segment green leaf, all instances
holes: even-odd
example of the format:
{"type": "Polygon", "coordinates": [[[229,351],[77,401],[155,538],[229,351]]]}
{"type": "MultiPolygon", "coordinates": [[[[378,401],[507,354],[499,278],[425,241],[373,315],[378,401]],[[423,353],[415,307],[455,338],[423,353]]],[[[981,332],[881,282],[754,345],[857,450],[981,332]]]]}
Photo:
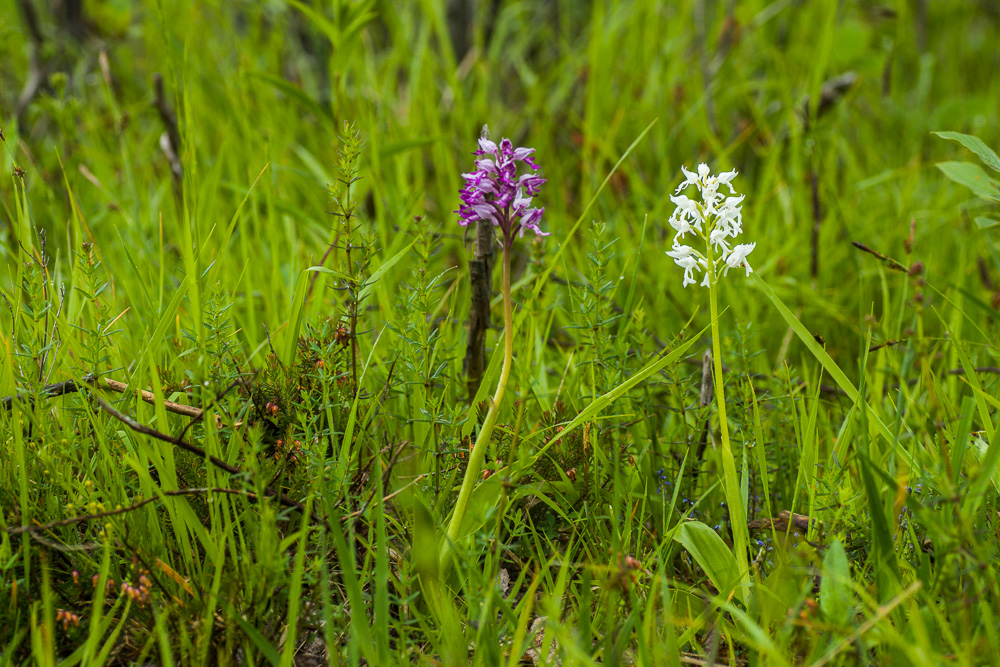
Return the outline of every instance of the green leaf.
{"type": "MultiPolygon", "coordinates": [[[[498,338],[489,362],[480,380],[480,384],[474,397],[470,404],[467,412],[468,416],[461,429],[461,434],[463,438],[470,436],[475,428],[479,425],[479,417],[478,407],[481,402],[486,399],[500,372],[504,353],[502,346],[503,338],[498,338]]],[[[519,317],[518,325],[523,320],[519,317]]]]}
{"type": "Polygon", "coordinates": [[[721,595],[728,599],[741,579],[740,572],[735,556],[715,531],[704,523],[695,521],[683,523],[673,538],[686,549],[705,572],[721,595]]]}
{"type": "Polygon", "coordinates": [[[1000,171],[1000,157],[996,153],[977,137],[971,135],[947,131],[933,132],[942,138],[958,142],[966,148],[977,154],[984,163],[995,170],[1000,171]]]}
{"type": "Polygon", "coordinates": [[[494,474],[478,484],[471,493],[469,504],[457,537],[457,541],[478,530],[485,525],[490,509],[498,506],[501,494],[503,479],[501,475],[494,474]]]}
{"type": "Polygon", "coordinates": [[[840,541],[836,539],[830,547],[823,559],[822,576],[820,587],[820,607],[826,621],[834,625],[846,626],[850,620],[851,596],[851,577],[849,564],[846,553],[840,541]]]}
{"type": "Polygon", "coordinates": [[[973,508],[977,508],[981,501],[987,485],[991,483],[1000,492],[1000,469],[998,465],[1000,461],[1000,438],[994,437],[990,443],[979,437],[974,437],[971,442],[979,461],[980,466],[976,473],[968,495],[972,500],[973,508]]]}
{"type": "Polygon", "coordinates": [[[389,598],[390,579],[388,558],[389,550],[386,523],[386,510],[383,498],[384,494],[382,474],[375,474],[377,496],[378,500],[375,510],[375,529],[376,539],[375,568],[374,625],[376,650],[380,664],[389,664],[390,625],[389,598]]]}
{"type": "Polygon", "coordinates": [[[351,636],[348,640],[371,665],[375,657],[371,634],[371,625],[367,616],[366,596],[363,592],[362,582],[358,575],[359,570],[355,562],[355,553],[353,535],[350,535],[350,543],[341,528],[340,516],[334,516],[330,522],[329,534],[333,539],[335,552],[341,567],[341,580],[350,604],[350,624],[352,628],[351,636]]]}
{"type": "MultiPolygon", "coordinates": [[[[358,421],[357,417],[362,394],[359,390],[355,393],[341,439],[341,454],[335,465],[334,474],[334,479],[346,479],[351,460],[351,450],[354,439],[354,432],[358,421]]],[[[357,382],[358,387],[362,386],[368,370],[372,363],[377,348],[387,325],[383,325],[376,338],[365,362],[357,382]]],[[[361,421],[362,425],[367,424],[371,416],[380,403],[375,401],[371,401],[367,411],[361,421]]]]}
{"type": "Polygon", "coordinates": [[[335,22],[328,19],[319,12],[304,3],[297,0],[287,0],[290,5],[294,7],[307,17],[312,24],[326,36],[334,50],[338,50],[342,44],[354,36],[369,22],[375,18],[377,14],[372,8],[370,0],[363,2],[349,4],[346,12],[339,15],[339,20],[335,22]]]}
{"type": "Polygon", "coordinates": [[[306,499],[305,508],[301,517],[301,528],[295,540],[299,543],[295,549],[294,564],[291,574],[290,584],[288,588],[286,626],[283,639],[282,664],[291,666],[295,654],[297,634],[299,630],[298,625],[302,604],[303,583],[305,568],[306,541],[309,534],[313,502],[313,496],[306,499]]]}
{"type": "Polygon", "coordinates": [[[879,601],[883,604],[892,598],[898,591],[900,581],[897,558],[893,546],[893,534],[884,504],[885,496],[881,491],[873,474],[876,465],[864,454],[857,452],[859,463],[859,471],[861,475],[869,510],[874,571],[879,601]]]}
{"type": "MultiPolygon", "coordinates": [[[[938,314],[950,338],[954,341],[953,348],[960,361],[962,367],[966,375],[966,380],[975,390],[974,396],[979,413],[982,427],[986,434],[986,439],[992,442],[995,432],[995,428],[986,398],[988,394],[981,381],[971,358],[968,354],[959,337],[938,314]]],[[[968,432],[971,428],[971,417],[968,428],[960,431],[956,436],[963,439],[968,436],[968,432]]],[[[963,400],[963,415],[964,411],[964,398],[963,400]]]]}
{"type": "Polygon", "coordinates": [[[339,47],[342,37],[342,32],[339,27],[324,16],[309,6],[296,0],[288,0],[288,3],[302,13],[312,24],[316,28],[325,35],[335,50],[339,47]]]}
{"type": "MultiPolygon", "coordinates": [[[[289,318],[289,329],[286,336],[282,362],[288,368],[294,363],[299,333],[304,319],[304,309],[308,288],[307,272],[315,272],[334,276],[344,280],[350,279],[347,275],[326,267],[315,266],[307,268],[299,275],[293,294],[292,306],[289,318]]],[[[359,302],[371,294],[374,286],[382,276],[405,256],[415,241],[411,242],[386,261],[370,275],[360,293],[359,302]]]]}
{"type": "Polygon", "coordinates": [[[988,229],[1000,225],[1000,220],[999,220],[985,216],[979,216],[974,219],[974,221],[978,229],[988,229]]]}
{"type": "Polygon", "coordinates": [[[966,162],[943,162],[936,165],[949,179],[968,188],[978,197],[993,201],[1000,201],[1000,183],[989,177],[983,169],[974,163],[966,162]]]}
{"type": "Polygon", "coordinates": [[[315,155],[302,145],[296,145],[293,149],[296,154],[300,159],[319,184],[322,184],[328,187],[334,180],[332,175],[315,155]]]}
{"type": "Polygon", "coordinates": [[[381,266],[371,274],[361,292],[359,296],[359,303],[369,296],[373,289],[375,284],[381,279],[383,275],[404,257],[416,241],[416,238],[390,258],[383,262],[381,266]]]}
{"type": "Polygon", "coordinates": [[[775,644],[768,629],[762,626],[746,611],[731,603],[726,602],[719,605],[720,609],[731,615],[739,624],[755,649],[767,655],[768,660],[759,664],[768,664],[778,666],[790,665],[784,651],[775,644]]]}
{"type": "MultiPolygon", "coordinates": [[[[624,313],[632,313],[637,283],[639,282],[639,269],[641,262],[641,258],[644,245],[648,219],[648,214],[644,218],[642,230],[639,240],[639,245],[636,253],[635,264],[633,269],[626,301],[623,309],[624,313]]],[[[628,326],[631,321],[631,317],[623,317],[619,319],[618,330],[618,336],[623,336],[628,326]]]]}
{"type": "Polygon", "coordinates": [[[293,293],[292,304],[289,317],[284,348],[281,361],[285,368],[289,368],[294,364],[300,330],[304,319],[303,313],[308,287],[309,269],[301,272],[297,279],[293,293]]]}
{"type": "Polygon", "coordinates": [[[334,276],[343,280],[349,280],[350,278],[347,274],[322,266],[313,266],[304,270],[307,271],[321,273],[334,276]]]}
{"type": "Polygon", "coordinates": [[[973,397],[965,396],[962,401],[960,416],[957,425],[957,430],[954,436],[951,455],[954,479],[953,483],[957,485],[963,476],[963,467],[965,456],[969,443],[976,402],[973,397]]]}
{"type": "MultiPolygon", "coordinates": [[[[269,167],[270,162],[267,162],[261,170],[247,191],[234,212],[224,233],[218,244],[218,252],[216,259],[225,254],[238,222],[242,211],[250,196],[253,192],[257,184],[269,167]]],[[[209,232],[201,249],[198,256],[198,262],[201,263],[205,250],[208,246],[207,242],[216,228],[214,225],[209,232]]],[[[219,269],[219,264],[216,260],[209,269],[214,277],[209,280],[213,280],[219,269]]]]}

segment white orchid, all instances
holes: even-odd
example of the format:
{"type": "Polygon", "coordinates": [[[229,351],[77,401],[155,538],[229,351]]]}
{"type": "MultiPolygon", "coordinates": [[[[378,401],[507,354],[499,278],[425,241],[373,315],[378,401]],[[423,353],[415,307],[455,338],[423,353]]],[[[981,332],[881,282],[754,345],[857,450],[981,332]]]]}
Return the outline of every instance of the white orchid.
{"type": "Polygon", "coordinates": [[[683,287],[697,282],[694,276],[694,271],[706,265],[705,261],[692,247],[684,245],[678,245],[675,238],[675,242],[671,251],[665,253],[673,259],[678,266],[684,269],[683,287]]]}
{"type": "Polygon", "coordinates": [[[725,276],[730,268],[737,268],[744,267],[746,270],[746,278],[754,271],[747,260],[747,257],[755,247],[756,243],[740,244],[734,247],[731,253],[725,257],[726,267],[724,271],[725,276]]]}
{"type": "MultiPolygon", "coordinates": [[[[735,190],[732,185],[731,182],[738,173],[735,169],[731,171],[722,173],[717,178],[718,183],[726,185],[729,189],[731,194],[735,194],[735,190]]],[[[739,198],[742,199],[742,196],[739,198]]]]}
{"type": "Polygon", "coordinates": [[[669,220],[672,227],[677,231],[681,238],[686,234],[692,232],[692,230],[702,231],[704,222],[702,213],[698,207],[697,202],[683,195],[678,196],[671,196],[671,200],[677,207],[669,220]]]}
{"type": "MultiPolygon", "coordinates": [[[[685,176],[685,181],[681,183],[675,191],[676,195],[691,185],[699,185],[700,174],[696,173],[690,172],[683,166],[681,168],[682,172],[685,176]]],[[[707,173],[708,168],[706,164],[699,165],[699,172],[703,166],[707,173]]]]}
{"type": "Polygon", "coordinates": [[[719,249],[723,257],[731,251],[725,239],[729,236],[729,229],[721,226],[719,226],[710,233],[709,237],[709,241],[719,249]]]}
{"type": "Polygon", "coordinates": [[[746,258],[755,247],[755,243],[733,245],[733,241],[742,233],[742,204],[745,195],[738,194],[731,183],[737,174],[735,170],[713,176],[707,164],[701,163],[695,171],[690,171],[685,167],[681,167],[684,179],[670,199],[677,206],[668,221],[676,233],[671,250],[666,252],[684,271],[683,286],[696,283],[695,270],[703,270],[705,274],[700,284],[708,288],[712,279],[718,275],[717,266],[725,276],[730,268],[745,268],[747,277],[753,272],[746,258]],[[686,235],[695,233],[702,237],[706,244],[706,250],[714,265],[710,268],[708,259],[693,248],[679,243],[686,235]],[[692,185],[699,189],[700,202],[681,193],[692,185]],[[718,191],[723,185],[728,189],[731,196],[726,196],[718,191]]]}

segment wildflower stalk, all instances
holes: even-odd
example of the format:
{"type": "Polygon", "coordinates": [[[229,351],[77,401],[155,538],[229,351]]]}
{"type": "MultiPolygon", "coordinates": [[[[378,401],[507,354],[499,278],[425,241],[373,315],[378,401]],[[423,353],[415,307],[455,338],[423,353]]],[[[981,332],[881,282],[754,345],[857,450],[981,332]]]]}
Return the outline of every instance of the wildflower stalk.
{"type": "Polygon", "coordinates": [[[469,461],[441,550],[439,561],[440,568],[444,573],[450,567],[455,544],[458,540],[473,489],[481,474],[487,448],[493,432],[510,373],[513,356],[513,306],[511,294],[511,258],[514,240],[530,229],[540,236],[548,235],[537,226],[545,209],[531,207],[532,198],[546,180],[532,173],[538,169],[531,156],[535,149],[514,147],[510,140],[504,139],[498,144],[489,140],[488,129],[484,126],[477,152],[476,171],[462,175],[467,185],[461,192],[460,224],[464,226],[483,220],[490,221],[502,234],[502,291],[504,307],[504,354],[502,368],[496,390],[469,457],[469,461]],[[519,162],[527,164],[533,170],[517,176],[519,162]]]}
{"type": "Polygon", "coordinates": [[[731,269],[745,268],[747,277],[753,272],[747,258],[755,247],[756,243],[729,245],[743,233],[741,207],[744,197],[737,194],[731,183],[738,172],[732,171],[713,176],[707,164],[701,164],[695,173],[682,168],[685,178],[671,198],[677,207],[669,222],[677,232],[668,255],[684,270],[683,285],[698,284],[696,273],[704,271],[704,276],[700,284],[709,290],[713,356],[714,385],[722,444],[723,488],[729,510],[736,558],[741,575],[740,585],[749,584],[748,545],[747,524],[728,429],[722,370],[721,337],[719,330],[718,286],[720,280],[731,269]],[[705,253],[678,242],[689,234],[704,241],[705,253]],[[691,186],[697,186],[701,202],[680,193],[691,186]],[[726,197],[719,191],[724,185],[733,196],[726,197]]]}

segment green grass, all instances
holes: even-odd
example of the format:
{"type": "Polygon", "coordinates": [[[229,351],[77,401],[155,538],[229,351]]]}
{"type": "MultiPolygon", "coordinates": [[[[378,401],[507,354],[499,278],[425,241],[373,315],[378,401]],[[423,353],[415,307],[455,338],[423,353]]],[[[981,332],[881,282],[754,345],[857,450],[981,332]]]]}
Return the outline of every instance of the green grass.
{"type": "Polygon", "coordinates": [[[334,664],[688,664],[985,664],[1000,650],[997,308],[1000,280],[995,204],[975,169],[938,162],[981,163],[979,145],[933,131],[970,133],[998,151],[1000,16],[985,3],[545,2],[454,2],[84,3],[79,21],[30,0],[0,0],[0,252],[3,256],[0,396],[17,396],[0,410],[0,664],[303,664],[307,652],[334,664]],[[437,561],[470,449],[500,374],[503,336],[498,274],[485,376],[471,403],[464,373],[472,237],[457,224],[458,193],[482,126],[532,148],[547,182],[538,198],[550,238],[518,241],[513,262],[514,363],[485,462],[492,474],[474,488],[449,571],[437,561]],[[681,271],[665,254],[680,166],[736,170],[755,279],[729,274],[718,294],[728,430],[750,531],[749,553],[734,553],[720,439],[715,404],[700,405],[703,352],[712,347],[707,289],[681,287],[681,271]],[[176,166],[160,147],[168,126],[157,107],[156,75],[177,125],[176,166]],[[850,71],[855,83],[831,98],[822,86],[850,71]],[[124,394],[85,386],[92,376],[126,383],[124,394]],[[47,397],[43,387],[68,380],[84,389],[47,397]],[[175,403],[205,409],[200,420],[176,412],[175,403]],[[35,7],[37,39],[28,28],[25,6],[35,7]],[[851,241],[894,259],[902,272],[851,241]]]}

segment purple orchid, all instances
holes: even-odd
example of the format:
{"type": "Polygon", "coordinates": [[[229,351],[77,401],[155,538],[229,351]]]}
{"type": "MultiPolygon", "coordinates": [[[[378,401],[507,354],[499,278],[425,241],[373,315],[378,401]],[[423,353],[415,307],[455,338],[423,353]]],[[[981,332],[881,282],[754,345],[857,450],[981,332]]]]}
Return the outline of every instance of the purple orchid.
{"type": "Polygon", "coordinates": [[[548,236],[538,226],[545,208],[531,208],[531,200],[546,180],[533,173],[539,169],[532,158],[533,148],[514,148],[511,141],[505,138],[498,144],[483,136],[479,141],[479,149],[474,154],[476,158],[476,171],[462,175],[467,185],[459,192],[462,203],[458,211],[462,227],[480,220],[489,220],[502,231],[505,247],[509,247],[515,236],[523,236],[525,230],[530,229],[540,236],[548,236]],[[517,162],[525,162],[533,171],[517,175],[517,162]]]}
{"type": "MultiPolygon", "coordinates": [[[[537,175],[538,165],[532,160],[533,148],[514,148],[512,142],[504,137],[498,144],[489,139],[488,128],[484,126],[476,153],[475,172],[461,175],[466,183],[460,194],[462,203],[458,211],[461,225],[466,226],[473,222],[491,222],[502,231],[502,292],[504,309],[503,360],[496,390],[469,456],[468,465],[442,547],[438,565],[444,574],[452,563],[452,545],[460,539],[463,523],[473,488],[480,478],[488,443],[494,430],[512,367],[515,335],[513,314],[514,306],[511,294],[511,261],[514,239],[523,235],[528,228],[540,236],[548,236],[538,226],[545,209],[531,207],[531,201],[546,181],[537,175]],[[518,175],[518,162],[523,162],[531,168],[518,175]]],[[[492,276],[486,276],[486,289],[491,290],[492,276]]]]}

